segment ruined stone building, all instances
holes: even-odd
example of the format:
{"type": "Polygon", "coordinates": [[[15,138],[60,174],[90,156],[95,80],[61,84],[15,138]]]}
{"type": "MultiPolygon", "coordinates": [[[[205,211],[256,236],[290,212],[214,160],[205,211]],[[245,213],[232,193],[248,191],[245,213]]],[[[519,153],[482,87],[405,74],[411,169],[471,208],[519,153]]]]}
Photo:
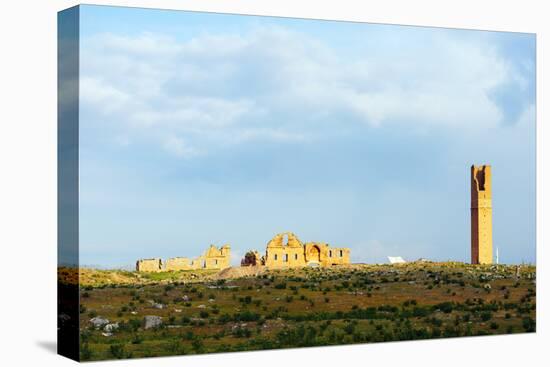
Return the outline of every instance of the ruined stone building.
{"type": "Polygon", "coordinates": [[[492,226],[492,195],[491,166],[488,165],[478,166],[471,165],[471,264],[492,264],[493,259],[492,226]]]}
{"type": "Polygon", "coordinates": [[[350,264],[350,248],[332,248],[327,243],[313,242],[302,243],[294,233],[286,232],[277,235],[268,242],[266,250],[265,261],[266,266],[274,268],[315,266],[328,267],[326,266],[350,264]]]}
{"type": "MultiPolygon", "coordinates": [[[[241,266],[267,266],[273,268],[280,268],[314,266],[326,267],[336,265],[350,264],[350,248],[333,248],[326,243],[316,242],[310,242],[302,243],[294,233],[286,232],[275,235],[267,244],[265,255],[261,256],[258,251],[248,251],[241,262],[241,266]]],[[[221,270],[230,267],[230,246],[226,244],[218,249],[216,246],[212,245],[199,257],[192,259],[185,257],[178,257],[170,258],[165,261],[158,258],[137,260],[136,265],[136,271],[143,272],[152,272],[207,269],[217,269],[221,270]]]]}
{"type": "Polygon", "coordinates": [[[257,251],[248,251],[245,255],[241,261],[241,266],[256,266],[265,265],[265,258],[261,256],[259,252],[257,251]]]}
{"type": "Polygon", "coordinates": [[[230,246],[227,244],[218,249],[216,246],[212,245],[199,257],[192,259],[185,257],[179,257],[169,258],[164,262],[160,259],[144,259],[136,261],[136,271],[145,272],[175,271],[184,270],[207,269],[222,269],[230,267],[230,246]]]}
{"type": "Polygon", "coordinates": [[[141,259],[136,262],[136,271],[147,272],[158,272],[162,271],[163,265],[162,260],[159,258],[154,258],[150,259],[141,259]]]}

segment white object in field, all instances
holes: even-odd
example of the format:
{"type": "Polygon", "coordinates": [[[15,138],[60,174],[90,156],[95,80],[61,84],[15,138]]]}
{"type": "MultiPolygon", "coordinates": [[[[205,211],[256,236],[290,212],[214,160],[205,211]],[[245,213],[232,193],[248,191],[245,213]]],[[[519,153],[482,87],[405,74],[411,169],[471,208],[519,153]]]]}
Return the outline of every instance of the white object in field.
{"type": "Polygon", "coordinates": [[[388,260],[389,260],[391,264],[401,263],[405,263],[406,262],[401,256],[391,257],[393,256],[388,256],[388,260]]]}

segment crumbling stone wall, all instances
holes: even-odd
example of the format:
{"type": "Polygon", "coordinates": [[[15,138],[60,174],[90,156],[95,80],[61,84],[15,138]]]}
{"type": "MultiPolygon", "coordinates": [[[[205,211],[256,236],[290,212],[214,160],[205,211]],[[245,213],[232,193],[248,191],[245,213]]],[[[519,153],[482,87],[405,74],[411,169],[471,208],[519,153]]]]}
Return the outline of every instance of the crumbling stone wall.
{"type": "Polygon", "coordinates": [[[218,249],[216,246],[212,245],[200,256],[191,260],[185,257],[176,257],[167,259],[164,264],[161,259],[144,259],[136,261],[136,271],[148,272],[171,271],[205,269],[224,269],[230,267],[230,259],[231,253],[229,244],[226,244],[218,249]]]}
{"type": "Polygon", "coordinates": [[[325,267],[335,265],[350,264],[350,248],[331,248],[327,243],[309,242],[304,244],[291,232],[277,234],[267,245],[264,265],[275,268],[313,266],[320,266],[325,267]],[[283,243],[286,236],[287,244],[283,243]]]}
{"type": "Polygon", "coordinates": [[[327,256],[322,259],[326,265],[324,266],[335,265],[341,265],[350,263],[350,248],[333,248],[327,247],[327,256]]]}
{"type": "Polygon", "coordinates": [[[165,270],[168,271],[173,271],[186,270],[191,269],[190,265],[190,261],[189,258],[183,257],[173,257],[175,258],[170,258],[166,260],[165,266],[165,270]]]}
{"type": "Polygon", "coordinates": [[[248,251],[245,255],[241,261],[241,266],[258,266],[265,265],[264,261],[265,261],[258,251],[248,251]]]}
{"type": "Polygon", "coordinates": [[[155,258],[151,259],[141,259],[136,262],[136,271],[143,272],[159,272],[163,270],[163,266],[162,261],[160,258],[155,258]]]}

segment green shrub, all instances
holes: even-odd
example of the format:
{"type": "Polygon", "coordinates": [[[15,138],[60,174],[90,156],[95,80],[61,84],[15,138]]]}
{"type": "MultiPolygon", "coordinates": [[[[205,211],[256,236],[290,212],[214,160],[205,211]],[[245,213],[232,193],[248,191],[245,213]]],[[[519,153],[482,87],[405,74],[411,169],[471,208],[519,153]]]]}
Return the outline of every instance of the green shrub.
{"type": "Polygon", "coordinates": [[[123,344],[113,344],[111,345],[110,346],[109,351],[112,356],[117,359],[121,359],[125,358],[125,349],[123,344]]]}
{"type": "Polygon", "coordinates": [[[93,353],[89,347],[89,344],[87,343],[83,343],[80,349],[80,355],[82,360],[86,361],[91,359],[93,355],[93,353]]]}
{"type": "Polygon", "coordinates": [[[201,310],[199,314],[200,316],[200,317],[205,319],[209,317],[209,313],[207,311],[203,310],[202,311],[201,310]]]}
{"type": "Polygon", "coordinates": [[[436,310],[437,309],[445,313],[450,313],[453,311],[454,305],[452,302],[444,302],[434,306],[436,310]]]}
{"type": "Polygon", "coordinates": [[[430,312],[428,308],[424,307],[414,307],[412,312],[414,317],[423,317],[428,316],[430,312]]]}
{"type": "Polygon", "coordinates": [[[344,331],[349,335],[353,334],[356,328],[356,322],[350,322],[344,326],[344,331]]]}
{"type": "Polygon", "coordinates": [[[523,327],[526,332],[535,332],[536,330],[536,321],[530,317],[525,317],[527,318],[523,318],[522,323],[523,327]]]}
{"type": "Polygon", "coordinates": [[[492,317],[492,313],[489,311],[485,311],[480,314],[480,316],[481,320],[485,322],[485,321],[489,321],[492,317]]]}
{"type": "Polygon", "coordinates": [[[204,344],[201,338],[195,338],[192,343],[192,346],[196,353],[202,353],[204,350],[204,344]]]}

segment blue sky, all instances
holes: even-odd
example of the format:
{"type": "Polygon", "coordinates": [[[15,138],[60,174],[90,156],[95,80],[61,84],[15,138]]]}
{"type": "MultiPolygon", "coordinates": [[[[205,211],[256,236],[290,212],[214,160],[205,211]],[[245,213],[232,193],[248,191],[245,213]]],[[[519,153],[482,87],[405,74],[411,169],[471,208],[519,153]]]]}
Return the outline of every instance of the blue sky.
{"type": "Polygon", "coordinates": [[[530,34],[472,31],[386,25],[91,6],[81,7],[80,132],[80,263],[107,266],[127,265],[142,257],[198,256],[209,244],[231,243],[235,264],[248,248],[263,251],[268,240],[280,231],[294,231],[302,241],[319,241],[350,248],[353,262],[385,262],[388,255],[439,260],[469,261],[470,232],[469,213],[469,168],[472,163],[493,165],[493,209],[494,246],[499,248],[502,263],[535,262],[535,36],[530,34]]]}

